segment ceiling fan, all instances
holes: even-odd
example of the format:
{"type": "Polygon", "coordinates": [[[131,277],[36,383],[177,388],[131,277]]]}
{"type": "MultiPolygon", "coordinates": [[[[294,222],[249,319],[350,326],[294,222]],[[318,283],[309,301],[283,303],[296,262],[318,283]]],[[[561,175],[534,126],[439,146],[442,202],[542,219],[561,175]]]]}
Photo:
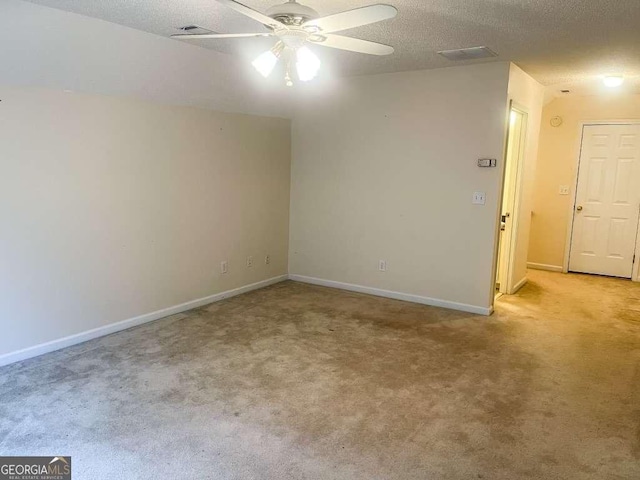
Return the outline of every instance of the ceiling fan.
{"type": "Polygon", "coordinates": [[[308,47],[308,45],[319,45],[332,48],[373,55],[388,55],[394,52],[393,46],[335,34],[337,32],[390,19],[396,16],[398,10],[391,5],[376,4],[322,17],[314,10],[293,0],[289,0],[285,3],[271,7],[264,14],[233,0],[216,0],[232,9],[265,25],[271,31],[260,33],[243,33],[221,34],[214,33],[196,34],[175,34],[171,38],[188,39],[216,39],[258,37],[274,37],[278,40],[273,47],[256,58],[251,64],[266,78],[270,75],[281,57],[285,63],[285,83],[292,87],[291,66],[294,61],[300,81],[309,81],[316,76],[320,68],[320,60],[308,47]]]}

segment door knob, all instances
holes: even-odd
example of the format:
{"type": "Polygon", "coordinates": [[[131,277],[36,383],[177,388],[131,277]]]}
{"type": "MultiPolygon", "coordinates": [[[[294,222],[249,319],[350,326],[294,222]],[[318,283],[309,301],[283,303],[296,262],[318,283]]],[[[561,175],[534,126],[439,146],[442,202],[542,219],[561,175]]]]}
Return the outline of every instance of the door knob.
{"type": "Polygon", "coordinates": [[[583,209],[583,207],[581,206],[577,206],[576,209],[578,211],[582,211],[583,209]]]}

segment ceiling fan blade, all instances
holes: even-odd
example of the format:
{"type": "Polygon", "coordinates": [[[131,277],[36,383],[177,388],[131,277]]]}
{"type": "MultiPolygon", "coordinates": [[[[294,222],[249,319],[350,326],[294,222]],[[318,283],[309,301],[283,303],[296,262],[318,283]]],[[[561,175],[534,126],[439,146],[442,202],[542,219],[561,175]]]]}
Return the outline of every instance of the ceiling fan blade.
{"type": "Polygon", "coordinates": [[[328,35],[317,35],[318,39],[312,37],[308,40],[314,44],[321,45],[327,47],[372,55],[388,55],[394,53],[394,48],[391,46],[375,42],[354,38],[338,35],[330,34],[328,35]]]}
{"type": "Polygon", "coordinates": [[[282,23],[264,14],[242,4],[233,0],[217,0],[218,2],[223,4],[234,10],[259,22],[267,26],[276,29],[286,27],[282,23]]]}
{"type": "Polygon", "coordinates": [[[340,31],[374,23],[384,20],[394,18],[397,14],[397,9],[391,5],[381,4],[376,4],[347,11],[311,20],[302,25],[305,27],[316,27],[323,33],[328,33],[340,31]]]}
{"type": "Polygon", "coordinates": [[[264,33],[250,33],[228,34],[177,34],[171,35],[171,38],[186,39],[221,39],[228,38],[263,37],[268,37],[274,34],[266,32],[264,33]]]}

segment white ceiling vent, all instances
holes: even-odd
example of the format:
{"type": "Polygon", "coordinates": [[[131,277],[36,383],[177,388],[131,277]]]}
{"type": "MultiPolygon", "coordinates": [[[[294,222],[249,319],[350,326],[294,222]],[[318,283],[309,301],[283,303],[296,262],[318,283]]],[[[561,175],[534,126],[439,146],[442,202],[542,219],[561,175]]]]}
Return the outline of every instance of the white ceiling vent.
{"type": "Polygon", "coordinates": [[[437,52],[440,55],[452,61],[470,60],[494,57],[498,56],[495,52],[484,46],[477,46],[479,47],[474,47],[452,50],[445,50],[437,52]]]}
{"type": "Polygon", "coordinates": [[[211,29],[207,29],[198,25],[185,25],[187,26],[179,27],[178,29],[181,33],[186,34],[207,34],[214,33],[211,29]]]}

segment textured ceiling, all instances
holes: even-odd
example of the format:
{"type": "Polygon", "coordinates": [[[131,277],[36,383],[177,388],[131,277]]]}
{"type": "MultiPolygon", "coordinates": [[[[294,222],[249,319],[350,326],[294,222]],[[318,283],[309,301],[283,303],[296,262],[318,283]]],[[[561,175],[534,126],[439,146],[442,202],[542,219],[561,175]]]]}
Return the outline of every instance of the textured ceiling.
{"type": "Polygon", "coordinates": [[[579,81],[574,81],[552,85],[547,87],[545,91],[545,104],[556,98],[571,96],[603,96],[612,98],[617,96],[633,94],[640,95],[640,76],[627,77],[621,87],[611,88],[604,86],[601,76],[596,75],[579,81]]]}
{"type": "MultiPolygon", "coordinates": [[[[380,0],[398,7],[399,15],[392,20],[347,31],[348,35],[390,44],[396,48],[396,53],[388,57],[375,57],[317,47],[316,51],[330,70],[339,75],[358,75],[442,67],[460,64],[439,57],[436,52],[440,50],[485,45],[499,54],[498,61],[512,60],[543,84],[568,84],[587,81],[604,72],[621,72],[629,76],[640,75],[640,0],[380,0]]],[[[31,0],[36,3],[94,17],[163,36],[175,33],[178,26],[197,24],[217,32],[227,33],[264,31],[261,25],[212,0],[31,0]]],[[[271,44],[268,38],[231,40],[201,40],[193,43],[225,53],[250,57],[263,50],[271,44]]],[[[324,15],[374,3],[376,0],[309,0],[302,2],[324,15]]],[[[243,0],[246,5],[261,11],[278,2],[266,0],[243,0]]]]}

